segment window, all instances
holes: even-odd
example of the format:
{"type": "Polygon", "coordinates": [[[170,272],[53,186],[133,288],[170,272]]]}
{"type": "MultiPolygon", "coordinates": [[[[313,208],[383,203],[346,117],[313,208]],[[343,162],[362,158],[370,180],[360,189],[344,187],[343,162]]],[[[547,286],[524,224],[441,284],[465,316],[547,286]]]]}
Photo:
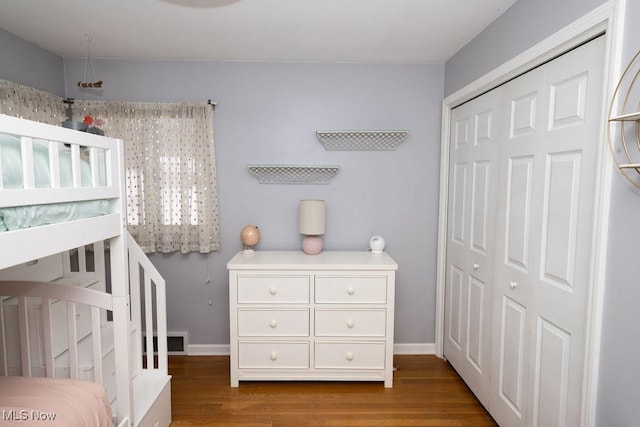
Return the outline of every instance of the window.
{"type": "MultiPolygon", "coordinates": [[[[94,118],[104,120],[100,127],[109,136],[123,140],[126,158],[127,216],[130,231],[146,252],[196,251],[205,253],[219,249],[218,213],[212,107],[206,103],[134,103],[111,101],[92,101],[74,100],[75,119],[79,119],[88,114],[94,118]]],[[[0,112],[50,124],[59,124],[65,116],[62,98],[44,91],[0,80],[0,112]]]]}
{"type": "Polygon", "coordinates": [[[127,218],[130,230],[145,252],[199,251],[205,253],[219,249],[217,194],[215,178],[215,154],[213,140],[213,116],[211,106],[204,103],[159,104],[106,102],[102,101],[76,101],[76,110],[106,120],[105,135],[123,139],[126,161],[126,178],[128,205],[127,218]]]}

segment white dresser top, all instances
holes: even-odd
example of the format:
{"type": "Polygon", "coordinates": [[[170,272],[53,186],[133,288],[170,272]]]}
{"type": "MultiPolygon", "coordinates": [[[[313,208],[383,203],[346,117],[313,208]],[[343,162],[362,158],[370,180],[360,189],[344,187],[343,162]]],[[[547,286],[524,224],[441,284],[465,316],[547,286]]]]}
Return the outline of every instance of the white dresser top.
{"type": "Polygon", "coordinates": [[[227,268],[231,270],[235,269],[278,270],[294,269],[298,270],[302,268],[316,270],[397,270],[399,265],[386,253],[375,255],[368,251],[324,251],[317,255],[308,255],[301,251],[255,251],[250,255],[245,255],[240,250],[227,264],[227,268]]]}

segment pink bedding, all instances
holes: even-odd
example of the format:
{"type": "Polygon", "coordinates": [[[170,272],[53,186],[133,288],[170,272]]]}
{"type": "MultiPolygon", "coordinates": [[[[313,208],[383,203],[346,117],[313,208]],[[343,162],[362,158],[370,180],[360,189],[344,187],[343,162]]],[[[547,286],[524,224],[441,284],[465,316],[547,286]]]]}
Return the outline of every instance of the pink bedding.
{"type": "Polygon", "coordinates": [[[65,379],[15,377],[0,377],[0,426],[28,426],[32,425],[47,426],[63,426],[67,427],[78,426],[113,426],[111,416],[111,409],[104,390],[102,386],[93,382],[65,379]]]}

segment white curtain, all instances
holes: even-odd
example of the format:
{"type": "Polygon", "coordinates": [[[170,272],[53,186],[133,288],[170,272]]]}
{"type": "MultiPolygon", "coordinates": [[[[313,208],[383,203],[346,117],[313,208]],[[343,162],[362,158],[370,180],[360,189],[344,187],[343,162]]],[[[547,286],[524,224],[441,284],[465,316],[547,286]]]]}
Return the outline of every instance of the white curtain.
{"type": "Polygon", "coordinates": [[[119,138],[124,141],[127,173],[126,180],[129,230],[146,252],[186,252],[197,251],[203,253],[219,250],[217,191],[215,173],[212,107],[206,103],[140,103],[76,100],[73,111],[79,121],[88,114],[95,120],[105,120],[102,128],[107,136],[119,138]]]}
{"type": "MultiPolygon", "coordinates": [[[[145,252],[167,252],[180,251],[184,253],[195,251],[206,253],[219,250],[218,212],[212,108],[208,103],[137,103],[106,101],[88,101],[76,100],[73,106],[74,120],[81,121],[89,114],[106,136],[122,139],[124,143],[126,162],[127,210],[128,228],[145,252]]],[[[0,113],[59,126],[66,118],[63,99],[50,93],[0,80],[0,113]]]]}
{"type": "Polygon", "coordinates": [[[40,90],[30,87],[21,85],[5,80],[0,80],[0,113],[3,114],[26,119],[54,125],[60,125],[66,118],[62,98],[51,93],[40,90]]]}

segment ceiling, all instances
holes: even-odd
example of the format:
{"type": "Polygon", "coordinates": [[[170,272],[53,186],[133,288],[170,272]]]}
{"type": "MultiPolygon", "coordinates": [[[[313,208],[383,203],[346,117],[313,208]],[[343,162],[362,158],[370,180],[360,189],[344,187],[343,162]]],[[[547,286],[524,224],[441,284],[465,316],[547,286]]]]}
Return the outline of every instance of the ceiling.
{"type": "Polygon", "coordinates": [[[0,0],[0,27],[47,50],[64,57],[86,57],[89,49],[91,57],[153,59],[261,61],[443,62],[447,60],[517,0],[0,0]],[[92,38],[91,44],[87,42],[87,33],[92,38]]]}

